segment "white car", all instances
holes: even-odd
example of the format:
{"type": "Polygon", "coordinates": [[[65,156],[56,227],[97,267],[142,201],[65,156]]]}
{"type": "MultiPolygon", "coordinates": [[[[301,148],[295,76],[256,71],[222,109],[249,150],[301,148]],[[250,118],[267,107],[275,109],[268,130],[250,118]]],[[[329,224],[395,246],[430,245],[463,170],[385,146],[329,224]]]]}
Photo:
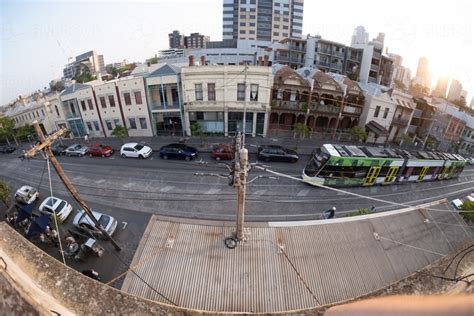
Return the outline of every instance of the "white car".
{"type": "Polygon", "coordinates": [[[61,221],[64,222],[70,214],[72,211],[72,207],[68,202],[58,198],[54,197],[47,197],[41,204],[39,208],[39,211],[45,214],[51,214],[56,213],[61,221]]]}
{"type": "Polygon", "coordinates": [[[25,204],[31,204],[39,198],[39,192],[34,188],[30,186],[26,185],[25,185],[18,189],[14,195],[16,201],[25,204]]]}
{"type": "Polygon", "coordinates": [[[144,159],[149,157],[152,153],[152,149],[148,146],[138,143],[127,143],[122,146],[120,152],[122,158],[129,158],[127,157],[135,158],[139,158],[144,159]]]}
{"type": "MultiPolygon", "coordinates": [[[[91,219],[84,210],[79,210],[73,220],[73,225],[83,232],[89,235],[93,238],[103,238],[101,231],[95,227],[95,223],[91,219]]],[[[111,216],[98,212],[92,211],[93,215],[102,227],[108,234],[111,237],[114,233],[118,224],[116,219],[111,216]]]]}
{"type": "Polygon", "coordinates": [[[458,210],[460,210],[463,204],[463,201],[459,199],[455,199],[451,201],[451,204],[458,210]]]}

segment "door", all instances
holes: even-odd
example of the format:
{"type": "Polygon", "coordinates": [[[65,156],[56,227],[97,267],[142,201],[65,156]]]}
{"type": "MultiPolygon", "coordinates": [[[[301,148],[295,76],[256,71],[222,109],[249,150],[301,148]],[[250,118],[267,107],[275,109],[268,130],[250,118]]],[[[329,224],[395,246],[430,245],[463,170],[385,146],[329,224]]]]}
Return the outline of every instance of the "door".
{"type": "Polygon", "coordinates": [[[390,167],[386,176],[385,181],[384,179],[384,184],[390,184],[394,181],[399,169],[399,167],[390,167]]]}
{"type": "Polygon", "coordinates": [[[429,167],[423,167],[418,177],[417,181],[419,182],[423,181],[423,180],[429,169],[429,167]]]}
{"type": "Polygon", "coordinates": [[[376,181],[378,175],[379,175],[381,169],[382,168],[378,166],[374,166],[370,168],[368,172],[363,185],[365,186],[369,186],[373,185],[376,181]]]}

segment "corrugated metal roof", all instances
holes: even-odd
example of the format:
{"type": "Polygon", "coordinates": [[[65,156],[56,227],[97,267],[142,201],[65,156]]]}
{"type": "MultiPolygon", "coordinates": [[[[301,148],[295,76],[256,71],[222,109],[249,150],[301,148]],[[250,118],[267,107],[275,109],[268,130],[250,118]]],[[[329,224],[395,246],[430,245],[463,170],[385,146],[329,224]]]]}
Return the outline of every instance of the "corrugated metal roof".
{"type": "MultiPolygon", "coordinates": [[[[383,215],[353,221],[319,224],[308,226],[274,227],[247,227],[248,240],[233,250],[227,249],[222,241],[233,233],[233,227],[177,223],[161,220],[154,215],[150,220],[148,227],[131,266],[137,274],[163,295],[180,306],[202,310],[226,312],[273,312],[303,309],[336,302],[364,295],[386,286],[407,276],[440,258],[436,253],[448,254],[473,237],[473,229],[453,225],[466,225],[456,212],[441,212],[421,210],[404,211],[397,214],[383,215]],[[379,241],[374,238],[374,231],[384,238],[379,241]]],[[[123,290],[131,294],[166,303],[170,303],[154,291],[133,274],[129,273],[124,281],[123,290]]],[[[447,204],[430,207],[448,209],[447,204]]]]}

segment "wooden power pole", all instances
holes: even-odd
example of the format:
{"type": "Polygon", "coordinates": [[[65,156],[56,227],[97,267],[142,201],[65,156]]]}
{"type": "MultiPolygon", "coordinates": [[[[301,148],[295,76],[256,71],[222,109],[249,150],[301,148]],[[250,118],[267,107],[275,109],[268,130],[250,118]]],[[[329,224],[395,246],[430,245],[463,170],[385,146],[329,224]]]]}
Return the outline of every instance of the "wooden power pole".
{"type": "Polygon", "coordinates": [[[33,158],[38,152],[43,151],[46,155],[53,165],[59,177],[73,197],[84,211],[95,226],[113,245],[116,250],[120,252],[121,248],[115,241],[103,228],[98,221],[93,215],[92,211],[86,204],[79,194],[55,157],[51,150],[51,146],[53,142],[61,137],[66,131],[64,128],[45,138],[37,120],[34,123],[35,130],[39,139],[40,143],[23,154],[24,158],[33,158]]]}

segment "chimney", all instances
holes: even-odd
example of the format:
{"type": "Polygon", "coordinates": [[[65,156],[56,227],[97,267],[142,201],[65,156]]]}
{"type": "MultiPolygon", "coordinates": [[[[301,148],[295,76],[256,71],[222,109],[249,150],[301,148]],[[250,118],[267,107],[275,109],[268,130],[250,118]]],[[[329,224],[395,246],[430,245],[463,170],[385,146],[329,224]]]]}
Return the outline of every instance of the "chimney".
{"type": "Polygon", "coordinates": [[[189,65],[190,67],[195,65],[194,61],[194,57],[195,56],[191,55],[189,57],[189,65]]]}
{"type": "Polygon", "coordinates": [[[262,56],[259,56],[258,59],[258,66],[263,66],[263,60],[262,56]]]}
{"type": "Polygon", "coordinates": [[[201,62],[201,66],[205,66],[206,64],[206,60],[205,56],[201,56],[200,58],[201,62]]]}
{"type": "Polygon", "coordinates": [[[268,55],[264,55],[264,59],[263,66],[268,66],[269,62],[269,56],[268,55]]]}

